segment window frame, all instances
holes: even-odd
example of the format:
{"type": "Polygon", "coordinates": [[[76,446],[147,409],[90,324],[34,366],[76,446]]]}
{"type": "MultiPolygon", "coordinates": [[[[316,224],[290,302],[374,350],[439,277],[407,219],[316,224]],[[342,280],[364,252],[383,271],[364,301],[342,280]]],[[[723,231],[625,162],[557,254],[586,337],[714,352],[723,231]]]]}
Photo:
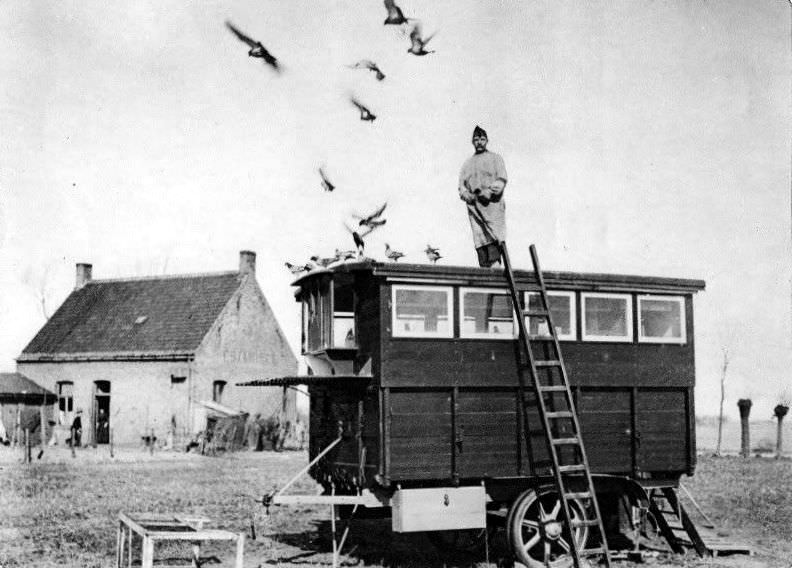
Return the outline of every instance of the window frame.
{"type": "Polygon", "coordinates": [[[416,284],[391,284],[391,338],[407,338],[454,339],[455,335],[454,306],[454,286],[448,286],[422,285],[416,284]],[[448,315],[448,324],[446,332],[402,332],[397,325],[397,292],[402,290],[411,291],[440,291],[446,293],[446,303],[448,315]]]}
{"type": "Polygon", "coordinates": [[[465,316],[465,302],[464,297],[467,292],[492,294],[506,296],[510,303],[511,301],[510,290],[492,287],[473,287],[459,286],[459,316],[460,320],[459,333],[459,338],[464,339],[507,340],[512,341],[519,336],[519,331],[513,308],[512,306],[511,315],[512,333],[509,335],[495,335],[488,332],[465,332],[464,328],[465,316]]]}
{"type": "Polygon", "coordinates": [[[580,310],[581,316],[581,341],[588,342],[629,343],[635,343],[634,316],[633,312],[634,308],[633,295],[628,293],[586,292],[581,292],[580,310]],[[587,334],[586,301],[588,298],[606,298],[627,300],[625,309],[626,315],[626,326],[627,336],[591,335],[587,334]]]}
{"type": "Polygon", "coordinates": [[[642,294],[637,296],[638,340],[639,343],[670,344],[687,345],[687,327],[686,300],[685,296],[675,296],[655,294],[642,294]],[[645,337],[642,330],[641,320],[642,316],[641,307],[642,300],[661,300],[678,303],[680,310],[680,338],[673,337],[671,338],[661,337],[645,337]]]}
{"type": "MultiPolygon", "coordinates": [[[[558,334],[559,341],[578,341],[578,320],[577,315],[578,309],[577,294],[575,291],[563,290],[547,290],[547,296],[561,296],[570,298],[570,334],[558,334]]],[[[529,299],[532,294],[538,296],[541,292],[534,290],[527,290],[523,292],[523,304],[525,309],[529,309],[529,299]]],[[[531,317],[525,316],[526,325],[526,330],[530,329],[529,321],[531,317]]],[[[554,318],[554,325],[557,323],[554,318]]]]}

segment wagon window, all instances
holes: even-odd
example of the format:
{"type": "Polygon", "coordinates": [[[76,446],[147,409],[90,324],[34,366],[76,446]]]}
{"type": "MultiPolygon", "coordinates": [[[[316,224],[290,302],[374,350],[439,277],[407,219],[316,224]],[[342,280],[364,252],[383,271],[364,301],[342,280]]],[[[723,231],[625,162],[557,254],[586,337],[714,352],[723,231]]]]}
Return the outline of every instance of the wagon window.
{"type": "Polygon", "coordinates": [[[392,332],[394,337],[442,337],[449,338],[453,336],[452,288],[446,287],[394,285],[392,289],[392,332]]]}
{"type": "Polygon", "coordinates": [[[338,276],[334,279],[333,300],[333,346],[337,348],[354,348],[356,345],[356,338],[354,320],[354,300],[353,283],[351,279],[347,280],[342,276],[338,276]]]}
{"type": "Polygon", "coordinates": [[[633,338],[632,327],[632,299],[630,295],[618,294],[584,293],[582,297],[583,340],[596,341],[630,342],[633,338]]]}
{"type": "MultiPolygon", "coordinates": [[[[558,338],[564,340],[577,340],[576,305],[575,292],[548,291],[548,300],[551,314],[558,338]]],[[[549,335],[546,318],[534,317],[525,317],[529,335],[545,336],[549,335]]],[[[525,292],[525,298],[526,308],[530,310],[538,310],[543,308],[541,300],[538,292],[525,292]]]]}
{"type": "Polygon", "coordinates": [[[514,339],[515,329],[511,299],[506,290],[497,290],[482,288],[461,290],[461,310],[462,316],[461,337],[470,338],[495,338],[514,339]]]}
{"type": "Polygon", "coordinates": [[[639,341],[655,343],[686,343],[686,328],[684,314],[684,297],[647,296],[638,297],[638,305],[640,321],[639,332],[639,341]]]}
{"type": "Polygon", "coordinates": [[[303,351],[310,352],[330,347],[332,298],[330,292],[330,279],[322,279],[311,283],[304,289],[302,297],[303,311],[303,351]]]}

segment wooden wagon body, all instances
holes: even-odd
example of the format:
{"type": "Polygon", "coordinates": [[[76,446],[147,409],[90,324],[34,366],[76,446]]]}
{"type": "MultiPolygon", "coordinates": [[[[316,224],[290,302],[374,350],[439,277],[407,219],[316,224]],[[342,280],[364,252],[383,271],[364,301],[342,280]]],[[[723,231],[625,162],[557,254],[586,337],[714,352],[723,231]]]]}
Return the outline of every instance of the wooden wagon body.
{"type": "MultiPolygon", "coordinates": [[[[364,261],[343,263],[307,274],[295,282],[303,311],[303,352],[313,377],[291,379],[309,385],[311,459],[341,434],[344,439],[310,471],[316,480],[337,492],[353,492],[372,487],[450,487],[485,484],[490,498],[507,501],[533,480],[550,474],[545,441],[537,415],[522,411],[518,391],[519,348],[514,340],[515,327],[502,270],[480,268],[382,263],[364,261]]],[[[592,473],[626,477],[647,485],[673,485],[682,474],[692,474],[695,466],[693,295],[705,287],[699,280],[544,271],[545,277],[592,473]]],[[[534,301],[537,286],[532,272],[515,272],[526,307],[534,301]]],[[[542,321],[530,321],[531,332],[541,336],[542,321]]]]}

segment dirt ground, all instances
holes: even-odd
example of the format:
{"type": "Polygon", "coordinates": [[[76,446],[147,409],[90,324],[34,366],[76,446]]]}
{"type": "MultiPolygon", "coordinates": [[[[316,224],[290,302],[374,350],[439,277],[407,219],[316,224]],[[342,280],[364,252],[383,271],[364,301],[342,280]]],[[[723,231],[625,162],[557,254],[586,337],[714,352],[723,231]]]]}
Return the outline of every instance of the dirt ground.
{"type": "MultiPolygon", "coordinates": [[[[116,517],[122,511],[201,514],[215,520],[211,526],[247,534],[245,566],[295,568],[330,565],[332,557],[329,534],[329,511],[315,506],[273,508],[268,515],[254,499],[284,483],[308,461],[304,452],[239,453],[220,457],[205,457],[192,454],[158,452],[153,455],[139,449],[116,450],[114,458],[102,447],[77,449],[75,459],[67,449],[49,450],[32,464],[22,464],[19,450],[0,449],[0,568],[105,567],[114,566],[116,517]]],[[[705,559],[662,554],[647,560],[649,566],[771,568],[792,566],[792,460],[717,458],[701,456],[697,476],[684,482],[723,534],[754,546],[755,555],[705,559]]],[[[503,534],[495,533],[487,553],[451,556],[437,552],[424,534],[393,534],[388,520],[362,520],[354,522],[342,558],[345,566],[393,567],[439,567],[471,566],[492,568],[507,565],[503,534]]],[[[228,544],[206,547],[203,553],[211,565],[233,565],[233,549],[228,544]]],[[[187,548],[162,547],[156,558],[189,558],[187,548]]],[[[293,488],[296,493],[310,493],[318,489],[306,477],[293,488]]],[[[632,563],[618,561],[615,565],[632,568],[632,563]]]]}

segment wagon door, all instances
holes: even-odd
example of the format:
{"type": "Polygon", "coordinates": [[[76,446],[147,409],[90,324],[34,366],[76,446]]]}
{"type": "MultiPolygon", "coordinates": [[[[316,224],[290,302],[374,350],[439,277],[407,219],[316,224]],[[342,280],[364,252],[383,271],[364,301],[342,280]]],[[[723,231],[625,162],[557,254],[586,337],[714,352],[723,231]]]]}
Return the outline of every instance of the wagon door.
{"type": "Polygon", "coordinates": [[[636,397],[636,415],[637,431],[636,435],[637,455],[637,467],[639,471],[650,472],[681,472],[686,471],[689,439],[688,433],[686,392],[682,390],[647,391],[638,390],[636,397]]]}
{"type": "Polygon", "coordinates": [[[389,441],[389,460],[390,477],[395,480],[404,479],[414,480],[447,479],[451,477],[452,469],[451,444],[452,420],[451,393],[446,391],[410,390],[390,390],[388,423],[389,441]]]}
{"type": "Polygon", "coordinates": [[[600,473],[631,473],[633,469],[632,449],[633,445],[631,408],[631,392],[627,389],[611,389],[607,390],[580,390],[577,405],[581,430],[590,466],[593,471],[600,473]]]}

